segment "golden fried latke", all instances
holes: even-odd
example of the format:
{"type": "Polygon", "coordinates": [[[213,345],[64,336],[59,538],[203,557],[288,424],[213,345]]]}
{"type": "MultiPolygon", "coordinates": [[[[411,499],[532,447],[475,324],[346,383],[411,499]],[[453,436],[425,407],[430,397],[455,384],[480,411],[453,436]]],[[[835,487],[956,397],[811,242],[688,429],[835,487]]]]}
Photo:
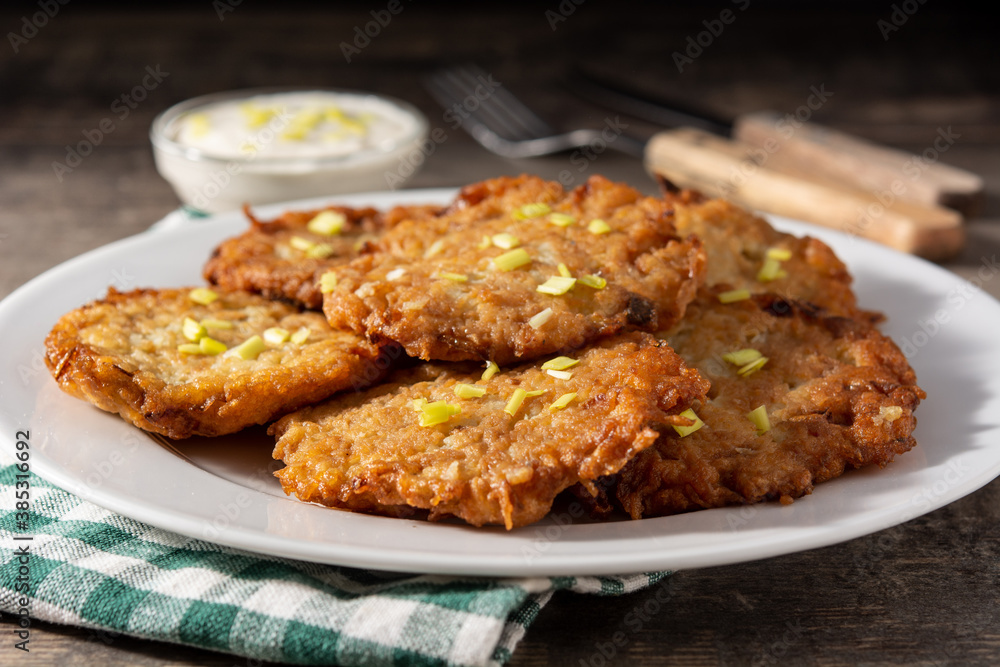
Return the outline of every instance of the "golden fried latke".
{"type": "Polygon", "coordinates": [[[554,378],[537,364],[523,365],[481,381],[481,369],[469,370],[469,365],[423,365],[364,393],[342,396],[284,417],[268,430],[278,438],[274,455],[287,465],[277,473],[286,492],[301,499],[334,507],[393,515],[406,515],[406,506],[428,510],[431,520],[454,515],[473,525],[502,524],[509,529],[542,519],[560,491],[579,482],[585,483],[615,472],[658,437],[655,428],[679,419],[675,415],[703,396],[708,384],[665,344],[644,333],[631,333],[608,339],[578,354],[569,379],[554,378]],[[420,402],[444,401],[462,410],[443,423],[421,427],[420,402]],[[505,409],[517,389],[545,393],[527,397],[512,417],[505,409]],[[459,398],[454,391],[462,383],[486,389],[483,397],[459,398]],[[564,409],[550,410],[552,403],[569,392],[577,394],[564,409]],[[439,373],[434,379],[426,380],[427,372],[439,373]]]}
{"type": "Polygon", "coordinates": [[[365,386],[382,375],[378,348],[354,334],[332,330],[322,315],[244,292],[215,291],[219,298],[205,306],[190,299],[190,289],[144,289],[121,293],[111,288],[106,297],[62,316],[46,339],[46,363],[59,385],[66,392],[116,414],[140,428],[177,439],[195,435],[212,436],[235,432],[251,424],[261,424],[353,385],[365,386]],[[225,353],[215,355],[182,353],[178,347],[192,342],[183,331],[185,317],[203,325],[202,331],[188,329],[193,338],[204,334],[231,349],[274,326],[294,334],[305,328],[309,336],[302,342],[266,343],[266,348],[253,360],[225,353]]]}
{"type": "Polygon", "coordinates": [[[287,300],[315,310],[321,309],[323,299],[317,282],[320,275],[332,267],[346,262],[371,249],[371,245],[383,231],[405,219],[433,217],[440,213],[440,207],[424,205],[394,207],[384,213],[368,207],[357,209],[339,206],[309,211],[290,211],[269,222],[259,221],[246,209],[252,227],[239,236],[226,240],[215,249],[203,270],[204,277],[212,283],[229,290],[242,290],[259,293],[269,298],[287,300]],[[315,233],[307,229],[307,224],[324,210],[344,216],[344,226],[339,232],[331,234],[315,233]]]}
{"type": "Polygon", "coordinates": [[[707,199],[696,192],[688,190],[677,191],[664,184],[665,198],[674,209],[674,223],[680,235],[694,234],[703,241],[708,258],[705,284],[711,286],[725,286],[731,289],[746,289],[754,293],[773,293],[788,299],[805,301],[824,308],[833,314],[870,320],[880,320],[880,315],[859,310],[851,285],[852,279],[843,263],[825,243],[812,237],[798,237],[775,230],[766,220],[723,199],[707,199]],[[779,278],[761,281],[758,276],[771,249],[789,252],[789,259],[781,260],[779,278]]]}
{"type": "Polygon", "coordinates": [[[324,298],[324,311],[333,326],[367,334],[373,340],[391,340],[400,343],[412,357],[452,361],[491,359],[503,365],[579,347],[628,327],[651,330],[670,326],[680,318],[703,276],[705,255],[697,238],[682,240],[675,235],[669,205],[660,198],[645,197],[632,188],[594,175],[586,184],[567,193],[558,183],[525,176],[500,178],[466,187],[446,212],[436,219],[403,221],[381,237],[380,250],[331,270],[337,281],[324,298]],[[562,273],[578,281],[562,294],[539,293],[538,287],[562,273]],[[499,269],[494,260],[509,253],[525,253],[528,261],[509,270],[499,269]]]}
{"type": "Polygon", "coordinates": [[[777,499],[785,502],[811,492],[815,484],[840,476],[846,469],[876,464],[882,466],[916,445],[911,435],[916,423],[913,411],[925,396],[903,354],[893,342],[866,323],[820,313],[814,306],[764,294],[724,305],[707,289],[690,305],[684,320],[665,337],[690,366],[697,368],[712,384],[707,400],[694,408],[705,426],[682,438],[671,428],[623,469],[612,494],[633,518],[665,515],[688,510],[777,499]],[[722,356],[740,349],[755,349],[768,359],[760,369],[745,376],[739,374],[740,367],[722,356]],[[771,429],[761,435],[746,414],[763,404],[771,429]]]}

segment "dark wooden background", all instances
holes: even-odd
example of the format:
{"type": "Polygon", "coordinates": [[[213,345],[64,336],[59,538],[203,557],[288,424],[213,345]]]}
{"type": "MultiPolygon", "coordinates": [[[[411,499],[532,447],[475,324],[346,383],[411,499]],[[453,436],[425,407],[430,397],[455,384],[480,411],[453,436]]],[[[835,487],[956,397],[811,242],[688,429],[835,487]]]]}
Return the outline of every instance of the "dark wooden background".
{"type": "MultiPolygon", "coordinates": [[[[207,1],[142,11],[78,2],[65,5],[25,42],[10,39],[40,7],[28,2],[0,8],[0,13],[0,170],[0,297],[69,257],[143,230],[179,204],[153,167],[147,132],[153,115],[179,100],[218,90],[268,85],[327,86],[373,90],[409,100],[424,110],[433,126],[448,127],[419,80],[436,65],[475,60],[559,126],[601,125],[610,112],[573,98],[564,79],[576,64],[610,72],[632,83],[725,116],[765,108],[789,112],[804,102],[814,84],[835,93],[812,119],[905,150],[921,151],[932,143],[938,129],[952,127],[961,137],[943,159],[983,175],[989,194],[983,217],[969,222],[969,247],[946,267],[968,278],[1000,249],[1000,76],[997,41],[991,20],[969,7],[938,2],[825,3],[807,8],[754,0],[713,5],[562,0],[561,7],[575,10],[552,28],[547,11],[559,12],[560,0],[474,10],[461,6],[403,1],[404,10],[348,64],[340,48],[383,2],[333,9],[207,1]],[[73,172],[58,177],[51,165],[108,116],[114,101],[141,81],[147,66],[169,73],[73,172]],[[670,57],[728,6],[738,17],[681,73],[670,57]]],[[[676,573],[667,582],[671,600],[638,629],[624,624],[627,614],[652,603],[657,590],[599,600],[560,592],[542,613],[514,654],[512,665],[604,665],[616,631],[626,632],[607,664],[813,664],[988,665],[1000,663],[1000,483],[995,482],[961,501],[892,529],[825,549],[739,565],[676,573]]],[[[31,654],[16,653],[7,639],[0,644],[0,663],[30,665],[244,665],[248,661],[220,654],[39,623],[32,628],[31,654]]],[[[528,171],[552,178],[568,165],[566,155],[518,162],[491,156],[454,129],[410,186],[451,186],[482,178],[528,171]]],[[[634,159],[606,152],[588,168],[651,191],[654,186],[634,159]]],[[[630,132],[649,135],[655,127],[630,120],[630,132]]],[[[1000,285],[987,282],[985,288],[998,297],[1000,285]]]]}

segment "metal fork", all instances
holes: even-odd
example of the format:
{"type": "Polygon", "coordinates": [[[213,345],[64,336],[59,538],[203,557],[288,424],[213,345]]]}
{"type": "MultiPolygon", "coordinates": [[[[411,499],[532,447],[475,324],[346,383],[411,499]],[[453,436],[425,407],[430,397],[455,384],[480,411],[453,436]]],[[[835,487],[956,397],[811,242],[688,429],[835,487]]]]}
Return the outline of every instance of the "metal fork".
{"type": "Polygon", "coordinates": [[[612,149],[637,157],[643,156],[644,144],[635,138],[619,134],[609,140],[602,134],[607,130],[579,129],[560,134],[527,107],[503,85],[489,85],[490,91],[477,94],[491,78],[484,70],[474,65],[465,65],[438,70],[426,78],[425,85],[428,91],[443,108],[455,110],[460,116],[459,123],[478,143],[495,154],[509,158],[539,157],[575,148],[599,145],[612,149]],[[477,101],[474,109],[467,101],[471,98],[477,101]]]}

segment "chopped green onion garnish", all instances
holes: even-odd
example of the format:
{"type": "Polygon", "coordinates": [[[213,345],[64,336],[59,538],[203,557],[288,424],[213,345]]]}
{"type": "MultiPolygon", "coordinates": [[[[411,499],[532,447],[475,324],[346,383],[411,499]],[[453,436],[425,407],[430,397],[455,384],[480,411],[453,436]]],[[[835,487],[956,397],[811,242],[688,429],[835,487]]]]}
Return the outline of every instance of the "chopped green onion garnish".
{"type": "Polygon", "coordinates": [[[421,413],[419,419],[420,426],[425,427],[436,425],[446,422],[454,415],[461,413],[461,407],[442,400],[430,403],[426,403],[421,406],[421,413]]]}
{"type": "Polygon", "coordinates": [[[520,408],[524,400],[527,396],[526,390],[519,388],[514,390],[512,395],[504,409],[505,412],[512,416],[516,414],[520,408]]]}
{"type": "Polygon", "coordinates": [[[297,236],[293,236],[288,243],[294,248],[303,251],[308,251],[317,245],[315,242],[306,238],[297,236]]]}
{"type": "Polygon", "coordinates": [[[475,398],[482,397],[486,392],[486,388],[464,383],[459,383],[454,388],[454,394],[460,398],[475,398]]]}
{"type": "Polygon", "coordinates": [[[893,422],[903,416],[903,409],[899,406],[880,406],[880,415],[882,419],[888,422],[893,422]]]}
{"type": "Polygon", "coordinates": [[[760,435],[770,430],[770,424],[766,409],[764,405],[762,405],[747,413],[746,417],[756,426],[757,434],[760,435]]]}
{"type": "Polygon", "coordinates": [[[487,362],[487,366],[481,377],[482,380],[488,380],[499,371],[499,366],[492,360],[487,362]]]}
{"type": "Polygon", "coordinates": [[[528,320],[528,325],[534,329],[538,329],[551,319],[554,313],[551,308],[546,308],[528,320]]]}
{"type": "Polygon", "coordinates": [[[567,277],[558,276],[554,276],[549,278],[546,282],[536,288],[538,292],[554,295],[561,295],[566,293],[572,289],[576,283],[576,279],[567,277]]]}
{"type": "Polygon", "coordinates": [[[246,360],[255,360],[266,348],[264,341],[259,335],[254,335],[232,350],[232,354],[246,360]]]}
{"type": "Polygon", "coordinates": [[[215,292],[206,288],[194,288],[189,293],[190,300],[202,305],[207,305],[213,302],[219,298],[219,295],[215,292]]]}
{"type": "Polygon", "coordinates": [[[462,274],[447,272],[437,272],[436,277],[456,282],[468,282],[468,277],[462,274]]]}
{"type": "Polygon", "coordinates": [[[540,217],[550,213],[551,210],[547,203],[532,203],[521,206],[518,210],[514,212],[513,217],[517,219],[527,219],[540,217]]]}
{"type": "Polygon", "coordinates": [[[211,126],[211,124],[207,115],[203,113],[198,113],[187,116],[187,122],[188,126],[191,130],[193,135],[197,137],[205,136],[208,132],[211,126]]]}
{"type": "Polygon", "coordinates": [[[444,245],[443,240],[439,239],[432,244],[427,250],[424,255],[424,259],[432,257],[438,254],[442,250],[444,245]]]}
{"type": "Polygon", "coordinates": [[[790,250],[782,248],[769,248],[765,257],[781,261],[791,260],[792,254],[790,250]]]}
{"type": "Polygon", "coordinates": [[[252,128],[256,128],[261,126],[268,122],[275,114],[275,109],[260,107],[250,102],[247,102],[240,105],[241,110],[248,124],[252,128]]]}
{"type": "Polygon", "coordinates": [[[590,221],[587,228],[590,233],[597,235],[605,234],[613,230],[603,219],[595,219],[590,221]]]}
{"type": "Polygon", "coordinates": [[[761,267],[756,277],[759,282],[769,282],[787,276],[787,272],[782,269],[779,260],[772,258],[767,258],[761,267]]]}
{"type": "Polygon", "coordinates": [[[563,380],[570,380],[573,374],[568,371],[563,371],[557,370],[549,369],[544,371],[549,375],[555,378],[563,380]]]}
{"type": "Polygon", "coordinates": [[[321,293],[325,294],[334,291],[337,285],[338,281],[336,274],[330,272],[322,274],[320,282],[321,293]]]}
{"type": "Polygon", "coordinates": [[[561,227],[566,227],[576,222],[576,218],[570,214],[558,213],[551,213],[548,218],[551,223],[561,227]]]}
{"type": "Polygon", "coordinates": [[[746,377],[757,371],[765,365],[770,358],[763,356],[741,367],[736,373],[742,377],[746,377]]]}
{"type": "Polygon", "coordinates": [[[685,437],[698,430],[704,426],[704,423],[692,409],[687,409],[679,415],[693,421],[693,424],[686,426],[673,425],[674,430],[678,433],[680,437],[685,437]]]}
{"type": "Polygon", "coordinates": [[[288,330],[278,327],[273,327],[266,329],[263,333],[263,337],[266,342],[274,344],[281,344],[288,340],[291,334],[288,330]]]}
{"type": "Polygon", "coordinates": [[[488,248],[492,245],[491,237],[485,234],[482,238],[481,242],[477,245],[477,249],[481,249],[480,250],[488,248]]]}
{"type": "Polygon", "coordinates": [[[412,403],[412,407],[414,411],[420,412],[427,403],[427,398],[419,398],[413,399],[412,403]]]}
{"type": "Polygon", "coordinates": [[[498,270],[505,271],[509,271],[525,265],[531,262],[530,256],[524,248],[518,248],[493,258],[493,264],[498,270]]]}
{"type": "Polygon", "coordinates": [[[346,216],[339,212],[326,210],[319,213],[307,223],[307,229],[311,232],[319,235],[328,236],[332,236],[340,233],[346,223],[346,216]]]}
{"type": "Polygon", "coordinates": [[[492,238],[492,245],[508,250],[516,248],[520,245],[520,241],[513,235],[505,232],[505,233],[496,234],[492,238]]]}
{"type": "Polygon", "coordinates": [[[534,397],[539,396],[547,392],[547,390],[533,390],[531,391],[526,391],[525,397],[534,397]]]}
{"type": "Polygon", "coordinates": [[[589,274],[578,279],[578,282],[589,287],[596,289],[604,289],[608,282],[602,277],[593,274],[589,274]]]}
{"type": "Polygon", "coordinates": [[[764,356],[758,350],[751,348],[746,348],[727,353],[722,355],[723,360],[738,366],[743,366],[764,356]]]}
{"type": "Polygon", "coordinates": [[[231,329],[235,326],[231,321],[211,318],[202,319],[200,323],[204,328],[227,329],[231,329]]]}
{"type": "Polygon", "coordinates": [[[543,363],[541,367],[544,370],[565,370],[578,364],[579,360],[570,358],[565,356],[559,356],[543,363]]]}
{"type": "Polygon", "coordinates": [[[182,328],[182,333],[186,339],[193,342],[197,342],[203,337],[207,335],[207,332],[204,326],[190,317],[186,317],[183,321],[182,328]]]}
{"type": "Polygon", "coordinates": [[[201,348],[199,344],[195,343],[188,343],[179,345],[177,349],[181,352],[185,354],[202,354],[201,348]]]}
{"type": "Polygon", "coordinates": [[[223,343],[210,337],[206,336],[200,339],[198,343],[202,354],[209,355],[217,355],[227,350],[227,346],[223,343]]]}
{"type": "Polygon", "coordinates": [[[311,332],[308,327],[300,327],[296,332],[292,334],[290,338],[291,342],[297,345],[301,345],[307,341],[309,337],[311,332]]]}
{"type": "Polygon", "coordinates": [[[578,395],[575,392],[564,394],[554,401],[549,407],[550,412],[562,409],[568,406],[569,403],[578,395]]]}
{"type": "Polygon", "coordinates": [[[334,253],[334,248],[328,244],[324,243],[317,243],[305,251],[308,258],[324,259],[330,256],[334,253]]]}
{"type": "Polygon", "coordinates": [[[736,289],[720,293],[718,297],[719,302],[724,304],[749,299],[751,295],[748,289],[736,289]]]}
{"type": "Polygon", "coordinates": [[[568,278],[573,277],[569,269],[565,263],[559,263],[557,269],[561,277],[568,278]]]}

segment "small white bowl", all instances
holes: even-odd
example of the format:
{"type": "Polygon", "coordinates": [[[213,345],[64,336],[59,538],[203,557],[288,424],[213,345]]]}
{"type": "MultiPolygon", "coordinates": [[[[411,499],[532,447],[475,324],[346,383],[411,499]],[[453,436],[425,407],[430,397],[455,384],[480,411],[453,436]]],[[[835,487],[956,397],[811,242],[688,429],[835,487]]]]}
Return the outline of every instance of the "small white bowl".
{"type": "Polygon", "coordinates": [[[428,120],[412,105],[387,97],[362,92],[339,90],[246,89],[201,96],[177,104],[155,117],[150,133],[156,166],[184,203],[203,212],[214,213],[241,207],[324,195],[397,188],[414,173],[423,161],[420,151],[428,133],[428,120]]]}

